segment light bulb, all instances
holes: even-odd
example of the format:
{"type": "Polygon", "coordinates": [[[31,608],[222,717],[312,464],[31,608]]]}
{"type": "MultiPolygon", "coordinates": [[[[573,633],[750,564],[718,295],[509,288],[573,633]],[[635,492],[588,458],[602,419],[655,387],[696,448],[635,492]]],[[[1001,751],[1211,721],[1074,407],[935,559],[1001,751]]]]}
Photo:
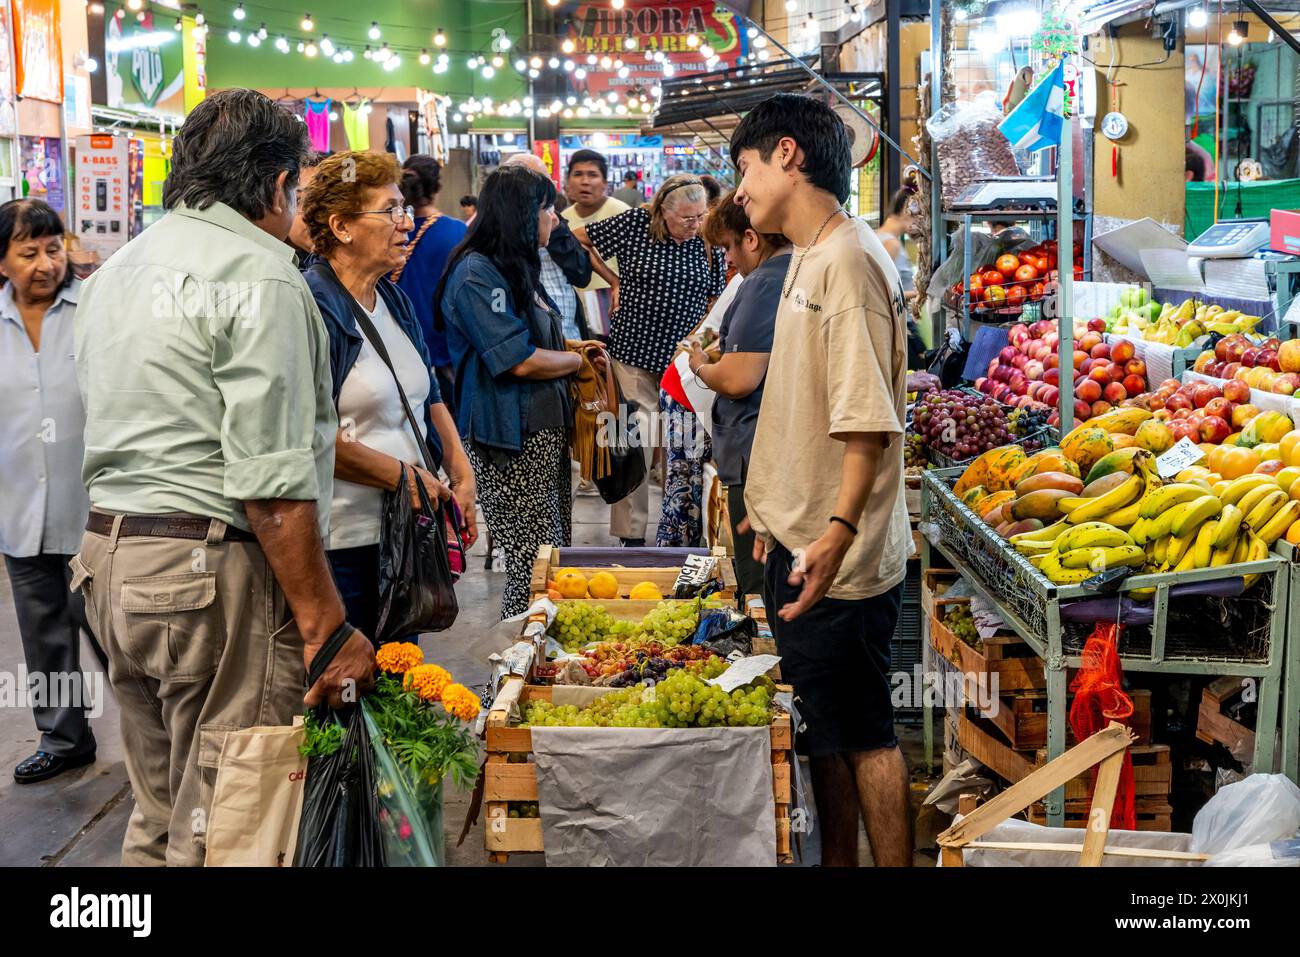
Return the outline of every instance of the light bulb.
{"type": "Polygon", "coordinates": [[[552,7],[558,6],[560,0],[546,0],[547,4],[552,7]]]}
{"type": "Polygon", "coordinates": [[[255,48],[260,47],[261,41],[256,33],[250,33],[247,37],[248,46],[255,48]]]}
{"type": "Polygon", "coordinates": [[[343,51],[343,56],[344,62],[352,62],[354,58],[354,52],[349,48],[343,51]]]}
{"type": "Polygon", "coordinates": [[[1188,26],[1194,29],[1199,29],[1205,27],[1208,22],[1208,13],[1205,8],[1198,7],[1194,7],[1189,10],[1187,20],[1188,26]]]}
{"type": "Polygon", "coordinates": [[[456,112],[453,116],[453,121],[459,123],[463,120],[462,114],[456,112]]]}
{"type": "Polygon", "coordinates": [[[484,79],[491,79],[495,74],[495,69],[490,64],[484,66],[482,69],[481,74],[484,79]]]}
{"type": "Polygon", "coordinates": [[[180,19],[174,22],[174,30],[180,33],[183,29],[183,23],[180,19]]]}
{"type": "Polygon", "coordinates": [[[785,4],[785,8],[788,13],[794,13],[798,8],[798,4],[797,0],[786,0],[785,4]]]}
{"type": "Polygon", "coordinates": [[[300,23],[301,29],[306,32],[314,31],[315,25],[310,13],[306,13],[300,23]]]}
{"type": "Polygon", "coordinates": [[[612,9],[617,10],[621,10],[624,6],[624,0],[610,0],[610,4],[612,9]]]}
{"type": "Polygon", "coordinates": [[[624,48],[627,50],[635,50],[638,45],[636,38],[632,37],[627,37],[624,42],[624,48]]]}
{"type": "Polygon", "coordinates": [[[86,57],[84,64],[85,70],[89,73],[95,73],[98,68],[98,63],[96,59],[92,57],[86,57]]]}
{"type": "Polygon", "coordinates": [[[381,31],[378,22],[373,20],[368,31],[368,35],[371,40],[379,40],[381,36],[381,31]]]}
{"type": "Polygon", "coordinates": [[[228,40],[232,43],[237,44],[241,42],[242,37],[239,31],[233,29],[228,32],[228,40]]]}
{"type": "Polygon", "coordinates": [[[754,45],[756,48],[761,50],[767,46],[767,41],[766,37],[760,35],[755,41],[754,45]]]}
{"type": "Polygon", "coordinates": [[[282,35],[276,39],[275,44],[276,48],[281,52],[286,54],[290,52],[290,47],[286,38],[282,35]]]}
{"type": "Polygon", "coordinates": [[[561,45],[562,51],[567,54],[572,54],[575,49],[575,45],[572,39],[566,38],[561,45]]]}
{"type": "Polygon", "coordinates": [[[588,76],[586,68],[579,67],[574,70],[574,75],[576,79],[581,80],[585,79],[588,76]]]}
{"type": "Polygon", "coordinates": [[[328,114],[328,118],[330,122],[337,122],[338,118],[337,112],[331,109],[328,114]]]}
{"type": "Polygon", "coordinates": [[[143,0],[127,0],[127,7],[131,12],[142,11],[144,4],[143,0]]]}
{"type": "Polygon", "coordinates": [[[600,59],[599,63],[602,69],[608,70],[612,68],[612,60],[609,56],[605,56],[600,59]]]}
{"type": "Polygon", "coordinates": [[[554,70],[560,68],[560,63],[559,59],[555,57],[551,57],[548,61],[548,67],[554,70]]]}
{"type": "MultiPolygon", "coordinates": [[[[202,26],[205,22],[205,17],[202,11],[198,10],[194,18],[196,26],[202,26]]],[[[99,4],[101,11],[102,13],[102,4],[99,4]]]]}
{"type": "Polygon", "coordinates": [[[568,106],[572,106],[576,105],[577,101],[576,97],[570,94],[565,101],[568,106]]]}
{"type": "Polygon", "coordinates": [[[587,65],[596,65],[599,59],[593,54],[589,54],[586,59],[587,65]]]}
{"type": "Polygon", "coordinates": [[[686,39],[686,43],[688,47],[693,49],[698,47],[700,43],[700,39],[698,35],[692,32],[687,35],[686,39]]]}
{"type": "Polygon", "coordinates": [[[431,59],[427,49],[422,49],[419,55],[419,63],[422,65],[429,65],[431,59]]]}
{"type": "Polygon", "coordinates": [[[259,26],[257,33],[258,38],[262,40],[267,39],[268,33],[265,22],[262,22],[259,26]]]}
{"type": "Polygon", "coordinates": [[[305,44],[304,53],[308,58],[314,58],[319,53],[317,45],[313,42],[309,42],[305,44]]]}
{"type": "Polygon", "coordinates": [[[491,64],[494,69],[501,69],[504,65],[505,61],[503,57],[498,54],[493,57],[491,61],[491,64]]]}
{"type": "Polygon", "coordinates": [[[327,34],[323,34],[322,39],[319,44],[321,52],[327,57],[331,57],[335,51],[334,45],[327,34]]]}
{"type": "Polygon", "coordinates": [[[392,56],[392,52],[385,41],[375,55],[375,58],[381,62],[385,62],[392,56]]]}
{"type": "Polygon", "coordinates": [[[340,51],[334,54],[332,58],[333,62],[337,64],[341,64],[345,62],[345,58],[342,52],[340,51]]]}
{"type": "Polygon", "coordinates": [[[522,58],[515,60],[514,68],[520,73],[525,72],[528,67],[527,61],[522,58]]]}
{"type": "Polygon", "coordinates": [[[621,68],[617,72],[617,76],[624,79],[628,77],[630,72],[626,66],[621,68]]]}
{"type": "Polygon", "coordinates": [[[707,44],[700,44],[699,51],[700,55],[706,59],[713,57],[713,48],[707,44]]]}
{"type": "Polygon", "coordinates": [[[480,61],[476,56],[470,58],[467,62],[467,67],[471,70],[475,70],[478,68],[480,61]]]}
{"type": "Polygon", "coordinates": [[[533,79],[536,79],[540,77],[540,70],[531,67],[528,71],[528,76],[533,79]]]}
{"type": "MultiPolygon", "coordinates": [[[[232,13],[233,17],[237,20],[244,20],[246,16],[242,3],[238,3],[232,13]]],[[[141,4],[137,2],[131,5],[131,9],[139,9],[141,4]]]]}
{"type": "Polygon", "coordinates": [[[443,28],[439,27],[436,32],[433,38],[434,45],[440,48],[445,46],[447,42],[447,39],[443,28]]]}
{"type": "Polygon", "coordinates": [[[567,59],[564,62],[563,67],[566,72],[573,72],[575,68],[574,61],[567,59]]]}
{"type": "Polygon", "coordinates": [[[543,64],[542,59],[538,56],[535,55],[529,59],[529,66],[535,70],[540,70],[543,64]]]}

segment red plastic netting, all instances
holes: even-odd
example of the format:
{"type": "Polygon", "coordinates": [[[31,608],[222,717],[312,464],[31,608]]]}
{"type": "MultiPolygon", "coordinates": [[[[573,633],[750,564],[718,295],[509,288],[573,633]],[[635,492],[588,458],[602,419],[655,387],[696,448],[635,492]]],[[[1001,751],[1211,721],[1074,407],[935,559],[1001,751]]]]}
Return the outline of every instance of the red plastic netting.
{"type": "MultiPolygon", "coordinates": [[[[1069,715],[1070,724],[1076,740],[1080,742],[1106,727],[1111,720],[1128,725],[1134,710],[1133,701],[1122,689],[1123,675],[1117,648],[1120,626],[1113,624],[1098,624],[1086,642],[1081,655],[1081,667],[1069,687],[1074,696],[1069,715]]],[[[1136,826],[1133,771],[1130,753],[1126,748],[1110,824],[1112,830],[1134,830],[1136,826]]],[[[1093,767],[1090,795],[1096,784],[1098,768],[1093,767]]]]}

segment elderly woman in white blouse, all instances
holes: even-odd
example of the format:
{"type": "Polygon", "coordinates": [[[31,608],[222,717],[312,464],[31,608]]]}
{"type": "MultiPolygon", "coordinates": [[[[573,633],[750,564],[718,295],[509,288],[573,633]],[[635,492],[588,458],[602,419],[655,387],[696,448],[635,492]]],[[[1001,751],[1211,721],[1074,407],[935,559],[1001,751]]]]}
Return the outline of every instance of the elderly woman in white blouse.
{"type": "Polygon", "coordinates": [[[90,632],[80,591],[70,592],[69,558],[78,551],[90,505],[82,479],[84,413],[77,381],[73,331],[80,281],[72,276],[64,243],[64,229],[57,212],[40,200],[13,200],[0,206],[0,345],[0,477],[0,547],[13,596],[28,675],[46,677],[34,690],[33,711],[40,738],[36,752],[15,766],[14,777],[19,784],[40,781],[95,760],[96,743],[85,713],[92,704],[82,693],[79,700],[53,700],[52,690],[81,690],[89,687],[79,674],[80,629],[90,632]]]}

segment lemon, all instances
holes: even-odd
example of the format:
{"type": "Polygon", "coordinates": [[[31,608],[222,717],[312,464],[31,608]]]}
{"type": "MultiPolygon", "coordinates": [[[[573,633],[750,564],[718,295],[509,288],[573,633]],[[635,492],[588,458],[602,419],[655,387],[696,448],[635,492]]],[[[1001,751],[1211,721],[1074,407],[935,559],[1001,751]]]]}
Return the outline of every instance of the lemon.
{"type": "Polygon", "coordinates": [[[643,581],[632,588],[629,594],[629,598],[633,600],[659,600],[663,597],[658,588],[653,582],[647,581],[643,581]]]}
{"type": "Polygon", "coordinates": [[[619,594],[618,582],[614,575],[608,572],[598,572],[591,577],[587,584],[587,591],[590,597],[598,599],[616,599],[619,594]]]}

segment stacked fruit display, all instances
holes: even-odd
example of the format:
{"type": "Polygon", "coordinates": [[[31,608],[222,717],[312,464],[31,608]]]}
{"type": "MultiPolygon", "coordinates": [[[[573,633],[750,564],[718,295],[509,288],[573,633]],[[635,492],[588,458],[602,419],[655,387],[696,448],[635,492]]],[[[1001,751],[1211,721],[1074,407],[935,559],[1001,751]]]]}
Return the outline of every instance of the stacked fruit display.
{"type": "Polygon", "coordinates": [[[913,429],[928,447],[951,459],[964,460],[1006,443],[1013,438],[1004,411],[995,401],[958,390],[929,391],[914,405],[912,419],[913,429]]]}
{"type": "Polygon", "coordinates": [[[1283,395],[1300,395],[1300,340],[1281,341],[1272,337],[1257,343],[1242,334],[1235,334],[1219,340],[1212,350],[1206,349],[1196,359],[1193,368],[1196,372],[1219,379],[1243,381],[1252,388],[1283,395]]]}
{"type": "Polygon", "coordinates": [[[673,646],[693,634],[698,624],[699,607],[695,601],[661,602],[638,622],[616,620],[603,605],[574,601],[558,604],[556,616],[546,633],[571,652],[594,642],[607,641],[638,642],[658,642],[665,648],[673,646]]]}
{"type": "Polygon", "coordinates": [[[708,684],[702,676],[682,670],[670,671],[664,679],[653,685],[640,684],[605,694],[583,709],[570,705],[557,706],[548,701],[534,701],[528,705],[524,715],[524,726],[655,727],[763,726],[771,723],[776,711],[772,701],[775,685],[765,676],[729,694],[716,685],[708,684]]]}
{"type": "Polygon", "coordinates": [[[1138,398],[1139,405],[1153,412],[1152,418],[1136,436],[1138,444],[1158,454],[1164,452],[1175,442],[1185,438],[1201,445],[1208,455],[1218,446],[1230,446],[1248,449],[1277,442],[1293,428],[1290,417],[1275,411],[1262,411],[1250,402],[1251,389],[1244,381],[1235,379],[1220,383],[1200,381],[1181,383],[1174,378],[1162,383],[1156,391],[1138,398]]]}
{"type": "Polygon", "coordinates": [[[909,427],[905,440],[903,449],[904,453],[904,467],[908,470],[916,470],[923,469],[929,464],[925,442],[922,436],[918,434],[909,427]]]}
{"type": "MultiPolygon", "coordinates": [[[[959,302],[969,289],[971,308],[976,312],[999,310],[1013,311],[1021,309],[1025,303],[1042,301],[1049,293],[1057,278],[1057,243],[1052,240],[1022,251],[1002,254],[989,266],[971,275],[968,284],[958,283],[952,289],[954,299],[959,302]]],[[[1083,279],[1082,247],[1075,249],[1074,279],[1083,279]]]]}
{"type": "Polygon", "coordinates": [[[1170,303],[1159,305],[1151,303],[1144,289],[1131,289],[1122,294],[1121,303],[1112,308],[1110,315],[1104,321],[1107,332],[1134,336],[1147,341],[1182,348],[1190,347],[1202,337],[1212,332],[1225,336],[1248,333],[1262,319],[1258,316],[1248,316],[1234,310],[1227,310],[1216,304],[1204,304],[1189,298],[1177,306],[1170,303]],[[1126,295],[1130,305],[1124,305],[1126,295]]]}
{"type": "MultiPolygon", "coordinates": [[[[548,581],[548,595],[552,600],[567,599],[616,599],[620,597],[620,584],[612,573],[604,571],[594,573],[589,578],[577,568],[558,569],[553,579],[548,581]]],[[[632,600],[658,600],[664,598],[655,582],[644,581],[632,586],[626,597],[632,600]]]]}
{"type": "MultiPolygon", "coordinates": [[[[1046,319],[1027,325],[1019,323],[1008,329],[1008,343],[990,363],[987,376],[975,380],[975,389],[1009,404],[1047,412],[1047,424],[1057,425],[1060,416],[1055,412],[1059,397],[1060,370],[1057,325],[1046,319]]],[[[1087,324],[1075,324],[1071,375],[1075,395],[1074,416],[1077,421],[1084,421],[1126,404],[1147,390],[1146,363],[1136,357],[1134,344],[1125,340],[1108,343],[1103,340],[1101,319],[1087,324]]]]}

